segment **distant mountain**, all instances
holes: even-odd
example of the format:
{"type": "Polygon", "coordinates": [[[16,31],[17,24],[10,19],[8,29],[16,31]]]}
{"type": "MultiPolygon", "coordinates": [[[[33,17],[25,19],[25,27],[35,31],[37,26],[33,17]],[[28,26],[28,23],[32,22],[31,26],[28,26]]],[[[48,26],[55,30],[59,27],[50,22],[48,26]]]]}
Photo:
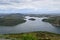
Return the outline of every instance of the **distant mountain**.
{"type": "Polygon", "coordinates": [[[10,14],[5,16],[5,18],[17,18],[15,19],[20,18],[24,17],[24,15],[20,13],[16,13],[14,14],[10,14]]]}
{"type": "Polygon", "coordinates": [[[59,13],[55,13],[47,14],[49,13],[41,14],[43,13],[39,14],[25,14],[23,15],[29,16],[40,17],[44,16],[42,17],[47,16],[45,17],[50,16],[60,16],[60,14],[59,13]]]}
{"type": "Polygon", "coordinates": [[[0,14],[0,18],[20,18],[24,17],[24,14],[18,13],[12,13],[10,14],[0,14]]]}
{"type": "Polygon", "coordinates": [[[5,16],[9,14],[7,14],[0,14],[0,16],[5,16]]]}

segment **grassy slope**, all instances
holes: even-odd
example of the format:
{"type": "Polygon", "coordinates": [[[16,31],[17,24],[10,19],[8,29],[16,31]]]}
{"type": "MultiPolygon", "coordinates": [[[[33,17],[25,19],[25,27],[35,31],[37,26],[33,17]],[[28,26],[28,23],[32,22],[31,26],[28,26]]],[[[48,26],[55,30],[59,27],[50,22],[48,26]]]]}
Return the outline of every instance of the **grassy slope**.
{"type": "Polygon", "coordinates": [[[0,37],[2,38],[14,40],[60,40],[60,34],[56,34],[47,32],[29,32],[31,33],[27,33],[15,34],[5,34],[1,36],[0,37]]]}

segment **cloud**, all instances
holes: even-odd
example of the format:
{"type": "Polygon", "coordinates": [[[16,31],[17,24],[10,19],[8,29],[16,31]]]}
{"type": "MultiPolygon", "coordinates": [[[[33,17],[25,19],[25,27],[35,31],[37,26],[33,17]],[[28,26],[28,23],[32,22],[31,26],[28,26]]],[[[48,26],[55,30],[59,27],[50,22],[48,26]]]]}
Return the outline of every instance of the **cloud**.
{"type": "Polygon", "coordinates": [[[21,9],[28,9],[31,10],[29,9],[36,11],[40,10],[38,11],[42,10],[45,11],[43,10],[49,11],[53,11],[60,10],[60,0],[0,0],[0,10],[6,10],[4,11],[12,10],[12,11],[16,10],[20,10],[24,11],[21,9]]]}

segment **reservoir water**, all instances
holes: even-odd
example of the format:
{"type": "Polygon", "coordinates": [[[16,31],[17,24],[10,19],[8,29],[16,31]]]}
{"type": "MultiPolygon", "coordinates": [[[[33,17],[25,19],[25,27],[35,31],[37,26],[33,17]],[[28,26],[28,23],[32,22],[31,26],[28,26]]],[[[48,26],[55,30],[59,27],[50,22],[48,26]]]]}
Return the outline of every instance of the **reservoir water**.
{"type": "Polygon", "coordinates": [[[20,33],[27,32],[40,31],[45,31],[49,32],[56,33],[60,34],[60,27],[55,27],[49,23],[47,22],[43,22],[42,19],[46,18],[44,17],[39,18],[37,17],[32,17],[26,16],[26,20],[25,18],[26,22],[25,23],[19,24],[15,26],[0,26],[0,34],[4,34],[15,33],[20,33]],[[37,19],[35,21],[29,20],[27,19],[29,19],[32,18],[37,19]]]}

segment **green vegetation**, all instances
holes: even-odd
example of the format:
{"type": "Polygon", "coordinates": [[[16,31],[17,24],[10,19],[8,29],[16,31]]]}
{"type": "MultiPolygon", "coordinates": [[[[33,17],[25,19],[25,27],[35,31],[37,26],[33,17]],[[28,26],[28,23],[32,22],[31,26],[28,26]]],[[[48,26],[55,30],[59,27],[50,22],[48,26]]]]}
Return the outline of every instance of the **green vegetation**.
{"type": "Polygon", "coordinates": [[[55,26],[60,26],[60,16],[58,17],[51,17],[47,19],[43,19],[42,21],[48,22],[55,26]]]}
{"type": "Polygon", "coordinates": [[[27,33],[15,34],[4,34],[0,36],[0,38],[8,39],[15,40],[60,40],[60,34],[56,34],[47,32],[29,32],[31,33],[27,33]]]}
{"type": "Polygon", "coordinates": [[[14,26],[18,24],[20,24],[26,22],[26,20],[24,20],[24,17],[19,15],[20,14],[13,14],[5,16],[2,18],[0,18],[0,26],[14,26]]]}
{"type": "Polygon", "coordinates": [[[7,18],[9,19],[3,18],[1,19],[0,17],[0,26],[12,26],[22,23],[23,23],[27,20],[19,19],[15,19],[7,18]]]}

